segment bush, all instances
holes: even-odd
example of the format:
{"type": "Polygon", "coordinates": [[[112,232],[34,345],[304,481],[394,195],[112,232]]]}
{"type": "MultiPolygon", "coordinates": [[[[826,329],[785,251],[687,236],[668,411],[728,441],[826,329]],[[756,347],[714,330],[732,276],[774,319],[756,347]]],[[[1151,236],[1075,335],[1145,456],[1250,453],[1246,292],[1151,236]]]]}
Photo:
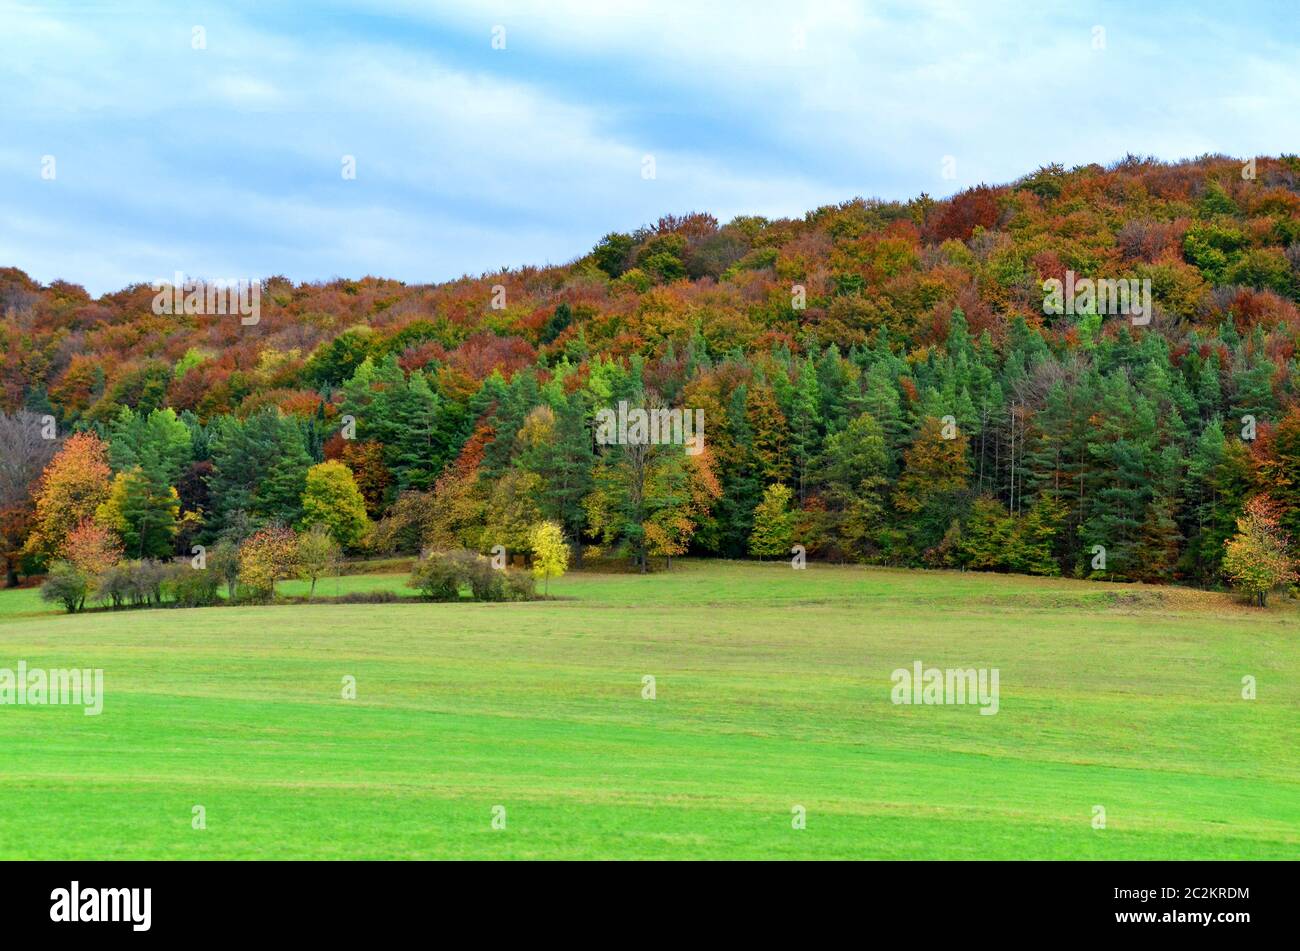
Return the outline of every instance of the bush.
{"type": "Polygon", "coordinates": [[[529,573],[505,569],[494,569],[489,559],[478,553],[464,549],[447,552],[435,552],[417,562],[409,584],[420,591],[425,599],[439,601],[459,601],[461,586],[468,586],[475,600],[493,602],[532,600],[536,584],[529,573]]]}
{"type": "Polygon", "coordinates": [[[44,601],[62,604],[68,613],[74,613],[82,609],[90,584],[87,575],[66,561],[57,561],[51,567],[47,578],[40,588],[40,596],[44,601]]]}
{"type": "Polygon", "coordinates": [[[190,608],[211,606],[220,603],[219,591],[222,581],[220,574],[212,569],[194,569],[186,567],[180,567],[171,578],[167,586],[179,607],[190,608]]]}
{"type": "Polygon", "coordinates": [[[109,602],[115,610],[122,606],[130,597],[132,581],[131,564],[123,562],[113,566],[100,573],[98,577],[94,593],[95,600],[101,603],[109,602]]]}
{"type": "Polygon", "coordinates": [[[463,560],[465,575],[473,597],[477,601],[499,602],[507,600],[507,589],[505,579],[506,569],[493,569],[489,558],[470,552],[465,552],[470,557],[463,560]]]}
{"type": "Polygon", "coordinates": [[[529,601],[535,599],[535,577],[529,572],[510,570],[503,572],[507,596],[507,600],[514,601],[529,601]]]}
{"type": "Polygon", "coordinates": [[[334,603],[361,604],[397,603],[407,599],[395,592],[382,590],[369,592],[355,592],[339,596],[331,599],[334,603]]]}
{"type": "Polygon", "coordinates": [[[143,560],[127,563],[128,575],[127,590],[132,603],[138,606],[161,605],[163,600],[163,586],[172,573],[172,565],[152,560],[143,560]]]}
{"type": "Polygon", "coordinates": [[[418,589],[424,598],[435,601],[458,601],[462,573],[459,567],[447,554],[435,552],[417,562],[409,582],[410,587],[418,589]]]}

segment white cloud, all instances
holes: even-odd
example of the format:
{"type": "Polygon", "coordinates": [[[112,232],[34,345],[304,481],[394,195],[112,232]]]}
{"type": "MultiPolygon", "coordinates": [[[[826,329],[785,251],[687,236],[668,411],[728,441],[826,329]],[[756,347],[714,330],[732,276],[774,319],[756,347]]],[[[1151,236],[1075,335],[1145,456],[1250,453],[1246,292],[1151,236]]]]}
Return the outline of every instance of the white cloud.
{"type": "Polygon", "coordinates": [[[1131,151],[1177,158],[1210,150],[1257,154],[1293,149],[1300,132],[1296,51],[1258,25],[1108,9],[1085,15],[1020,3],[979,8],[956,2],[913,5],[632,3],[618,5],[570,0],[435,8],[399,0],[365,4],[380,26],[350,31],[348,13],[274,27],[256,13],[203,12],[207,49],[191,49],[192,14],[164,6],[55,13],[0,1],[0,81],[9,98],[0,157],[0,204],[13,211],[0,235],[0,265],[15,264],[46,280],[59,275],[102,291],[170,272],[255,274],[281,272],[302,279],[371,272],[412,280],[440,279],[515,264],[568,260],[610,229],[635,227],[668,212],[792,214],[859,194],[904,198],[923,190],[940,195],[979,181],[1006,181],[1045,163],[1104,161],[1131,151]],[[39,156],[58,155],[58,183],[38,182],[39,156]],[[507,28],[507,50],[491,50],[492,26],[507,28]],[[940,162],[949,154],[957,160],[957,179],[942,179],[940,162]],[[357,180],[340,177],[343,155],[356,156],[357,180]],[[1106,49],[1091,48],[1095,22],[1106,26],[1106,49]],[[641,178],[645,154],[655,156],[656,179],[641,178]]]}

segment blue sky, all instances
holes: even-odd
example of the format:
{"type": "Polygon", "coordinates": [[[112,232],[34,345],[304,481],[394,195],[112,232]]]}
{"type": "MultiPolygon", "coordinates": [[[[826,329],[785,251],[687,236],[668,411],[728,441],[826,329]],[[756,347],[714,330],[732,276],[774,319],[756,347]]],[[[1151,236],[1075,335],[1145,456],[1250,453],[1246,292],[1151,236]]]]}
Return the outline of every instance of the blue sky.
{"type": "Polygon", "coordinates": [[[99,293],[180,273],[216,279],[286,275],[298,281],[377,275],[424,283],[524,264],[562,263],[582,254],[607,231],[632,229],[672,211],[789,216],[855,196],[945,195],[978,182],[1006,182],[1047,163],[1109,162],[1130,152],[1170,159],[1220,152],[1241,156],[1300,151],[1300,21],[1293,3],[791,3],[651,2],[421,3],[396,1],[307,3],[16,3],[0,0],[0,265],[21,267],[43,283],[61,277],[99,293]],[[356,178],[341,175],[344,155],[355,156],[356,178]],[[646,155],[654,158],[654,178],[642,176],[646,155]]]}

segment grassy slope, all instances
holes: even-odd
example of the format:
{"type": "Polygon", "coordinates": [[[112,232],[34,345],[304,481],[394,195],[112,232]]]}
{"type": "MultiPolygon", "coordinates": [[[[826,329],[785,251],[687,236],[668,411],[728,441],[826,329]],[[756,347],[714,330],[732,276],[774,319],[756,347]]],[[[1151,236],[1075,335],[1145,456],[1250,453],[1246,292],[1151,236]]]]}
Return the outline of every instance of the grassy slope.
{"type": "MultiPolygon", "coordinates": [[[[778,565],[684,564],[666,576],[574,575],[551,586],[568,600],[520,605],[331,605],[31,616],[42,607],[31,592],[0,592],[0,666],[103,666],[108,700],[98,719],[71,708],[0,707],[0,857],[653,857],[1262,858],[1300,855],[1300,643],[1293,611],[1250,612],[1216,596],[1027,578],[778,565]],[[1001,712],[980,717],[975,707],[905,707],[889,703],[890,671],[920,658],[928,665],[1001,668],[1001,712]],[[1258,678],[1259,700],[1239,699],[1243,674],[1258,678]],[[342,676],[358,678],[358,700],[339,699],[342,676]],[[191,806],[206,806],[208,830],[191,830],[191,806]],[[658,699],[641,700],[643,674],[657,677],[658,699]],[[507,830],[491,830],[494,804],[508,807],[507,830]],[[1107,830],[1090,828],[1094,803],[1107,808],[1107,830]],[[790,829],[794,804],[807,807],[807,829],[790,829]]],[[[401,586],[401,577],[369,576],[323,582],[321,593],[401,586]]]]}

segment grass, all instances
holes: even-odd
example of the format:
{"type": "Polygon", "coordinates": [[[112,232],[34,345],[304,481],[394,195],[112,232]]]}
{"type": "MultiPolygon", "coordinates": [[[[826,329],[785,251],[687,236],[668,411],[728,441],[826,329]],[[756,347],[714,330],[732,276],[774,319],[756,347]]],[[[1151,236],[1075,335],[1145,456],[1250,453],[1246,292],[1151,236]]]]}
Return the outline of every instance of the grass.
{"type": "MultiPolygon", "coordinates": [[[[94,718],[73,707],[0,707],[0,858],[1293,858],[1300,850],[1300,619],[1292,607],[1248,610],[1219,595],[1022,577],[777,564],[682,562],[666,575],[573,574],[550,585],[561,600],[524,604],[339,604],[54,614],[29,591],[0,592],[0,667],[103,667],[105,712],[94,718]],[[890,672],[917,660],[933,667],[999,667],[1001,695],[997,716],[979,716],[977,707],[892,705],[890,672]],[[1240,699],[1244,675],[1258,679],[1258,700],[1240,699]],[[206,808],[206,831],[190,828],[195,804],[206,808]],[[357,699],[341,699],[343,677],[356,677],[357,699]],[[791,829],[792,807],[806,808],[807,828],[791,829]],[[641,699],[644,675],[656,678],[656,700],[641,699]],[[1106,829],[1092,828],[1093,806],[1106,807],[1106,829]],[[506,829],[491,828],[495,805],[506,808],[506,829]]],[[[324,580],[318,594],[403,588],[404,574],[324,580]]]]}

